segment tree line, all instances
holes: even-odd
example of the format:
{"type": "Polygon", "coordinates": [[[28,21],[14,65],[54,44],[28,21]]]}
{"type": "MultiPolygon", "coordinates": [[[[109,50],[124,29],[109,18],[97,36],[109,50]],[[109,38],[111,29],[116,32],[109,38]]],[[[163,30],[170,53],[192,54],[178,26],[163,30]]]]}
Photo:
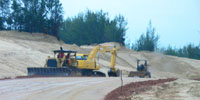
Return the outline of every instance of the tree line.
{"type": "Polygon", "coordinates": [[[57,36],[59,29],[60,26],[63,19],[63,13],[62,4],[58,1],[60,0],[1,0],[0,3],[0,10],[0,30],[17,30],[26,32],[30,32],[30,33],[34,32],[47,33],[57,37],[57,36]]]}
{"type": "Polygon", "coordinates": [[[190,43],[190,44],[187,45],[182,47],[183,48],[173,48],[170,46],[168,46],[168,48],[163,50],[163,53],[169,55],[181,57],[192,58],[192,59],[196,59],[200,60],[200,46],[195,46],[195,45],[190,43]]]}
{"type": "Polygon", "coordinates": [[[67,18],[63,23],[63,24],[59,33],[59,35],[66,43],[70,43],[70,44],[74,43],[78,45],[88,44],[86,45],[97,43],[97,44],[107,42],[117,42],[124,45],[126,28],[127,23],[124,17],[122,16],[121,15],[117,16],[112,20],[108,17],[108,13],[104,13],[101,9],[101,11],[94,12],[89,10],[87,10],[86,13],[81,13],[76,16],[71,18],[67,18]]]}
{"type": "Polygon", "coordinates": [[[146,33],[142,34],[137,41],[133,44],[132,43],[131,49],[138,51],[155,51],[157,48],[158,44],[159,36],[155,34],[155,29],[152,25],[151,21],[149,21],[149,25],[148,25],[146,33]]]}
{"type": "MultiPolygon", "coordinates": [[[[76,16],[70,18],[64,19],[63,16],[63,9],[62,5],[59,0],[0,0],[0,30],[15,30],[33,33],[36,32],[49,34],[54,36],[62,40],[66,43],[71,44],[84,45],[88,45],[98,43],[96,44],[107,42],[117,42],[124,45],[126,31],[127,29],[127,22],[122,15],[115,16],[114,19],[109,18],[109,14],[102,11],[103,10],[94,12],[88,9],[85,13],[80,13],[76,16]]],[[[131,46],[129,42],[127,45],[128,47],[137,51],[152,51],[161,52],[168,55],[198,59],[200,59],[200,46],[196,46],[192,44],[187,45],[181,48],[173,48],[170,46],[167,48],[162,49],[158,48],[159,36],[155,34],[155,29],[152,25],[151,21],[150,21],[146,32],[140,36],[138,40],[134,43],[131,46]]]]}
{"type": "Polygon", "coordinates": [[[36,32],[49,34],[54,36],[58,38],[56,39],[61,39],[68,44],[87,45],[95,43],[111,42],[118,42],[122,44],[124,44],[127,23],[124,17],[120,15],[115,17],[112,21],[108,16],[108,13],[104,13],[103,11],[99,11],[95,12],[88,10],[84,13],[81,13],[71,18],[64,19],[63,16],[64,13],[62,5],[59,0],[1,0],[0,3],[0,30],[15,30],[33,33],[36,32]]]}
{"type": "Polygon", "coordinates": [[[155,34],[155,29],[152,25],[151,21],[150,21],[148,26],[147,29],[146,33],[142,34],[136,42],[131,45],[130,43],[125,44],[130,48],[137,51],[147,51],[163,53],[163,54],[170,55],[174,56],[183,57],[189,58],[196,59],[200,60],[200,45],[198,46],[196,46],[192,44],[191,43],[180,48],[175,48],[174,46],[174,48],[169,45],[167,48],[158,48],[158,46],[159,36],[155,34]]]}

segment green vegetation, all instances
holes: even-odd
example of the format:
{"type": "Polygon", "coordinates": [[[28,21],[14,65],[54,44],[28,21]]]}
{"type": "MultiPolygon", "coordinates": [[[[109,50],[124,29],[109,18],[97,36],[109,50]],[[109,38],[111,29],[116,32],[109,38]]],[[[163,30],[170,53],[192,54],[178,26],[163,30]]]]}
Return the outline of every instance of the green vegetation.
{"type": "Polygon", "coordinates": [[[115,17],[112,21],[108,16],[108,13],[104,13],[103,11],[95,12],[93,12],[89,10],[85,13],[81,13],[76,16],[71,18],[67,18],[65,21],[63,18],[63,10],[62,5],[59,0],[1,0],[0,3],[0,30],[15,30],[33,33],[33,32],[46,33],[55,36],[58,40],[61,39],[65,42],[69,44],[86,45],[97,43],[110,42],[118,42],[123,45],[125,45],[124,44],[126,29],[127,22],[126,22],[124,17],[120,15],[115,17]]]}
{"type": "Polygon", "coordinates": [[[173,49],[170,45],[167,49],[161,51],[163,52],[163,53],[167,55],[178,56],[179,57],[183,57],[195,59],[199,59],[200,61],[200,46],[194,46],[193,44],[189,44],[183,47],[178,49],[174,48],[173,49]]]}
{"type": "Polygon", "coordinates": [[[137,40],[135,44],[133,44],[131,48],[137,51],[155,51],[156,47],[157,48],[159,37],[158,35],[155,35],[155,28],[152,27],[151,20],[149,23],[149,27],[148,25],[146,33],[141,35],[139,39],[137,40]]]}
{"type": "Polygon", "coordinates": [[[138,51],[153,51],[162,53],[168,55],[176,56],[180,57],[184,57],[193,59],[197,59],[200,60],[200,45],[198,46],[192,45],[194,44],[189,44],[181,48],[173,48],[170,46],[167,47],[169,48],[163,48],[161,49],[157,47],[158,45],[159,36],[157,35],[155,35],[155,28],[152,27],[151,21],[150,20],[146,33],[141,35],[139,39],[138,39],[134,45],[133,43],[131,47],[129,42],[128,44],[127,42],[127,46],[132,49],[138,51]]]}
{"type": "Polygon", "coordinates": [[[0,3],[0,30],[15,30],[29,32],[31,33],[34,32],[48,33],[49,34],[57,37],[58,39],[57,33],[58,35],[59,28],[63,19],[63,13],[62,4],[58,1],[60,0],[1,0],[0,3]]]}
{"type": "Polygon", "coordinates": [[[0,30],[4,30],[5,28],[5,24],[4,24],[6,21],[9,15],[10,9],[8,9],[10,4],[10,1],[8,0],[0,0],[0,30]]]}
{"type": "Polygon", "coordinates": [[[117,42],[123,44],[124,44],[126,28],[127,23],[126,22],[123,16],[119,15],[120,16],[116,16],[112,21],[108,16],[108,13],[104,13],[103,11],[95,12],[88,10],[85,14],[83,13],[77,14],[79,15],[72,18],[69,18],[64,21],[60,31],[60,35],[61,39],[65,41],[66,43],[70,44],[74,43],[78,45],[87,45],[96,43],[113,42],[117,42]]]}
{"type": "MultiPolygon", "coordinates": [[[[115,16],[115,19],[110,19],[107,12],[99,11],[95,12],[88,10],[84,13],[80,13],[76,16],[67,19],[63,19],[63,10],[62,5],[59,0],[0,0],[0,30],[15,30],[33,33],[34,32],[44,33],[49,34],[55,36],[58,40],[61,39],[66,43],[71,44],[84,45],[88,45],[98,43],[96,44],[107,42],[117,42],[124,45],[126,31],[127,29],[127,23],[125,19],[122,15],[115,16]]],[[[128,47],[137,51],[159,51],[165,54],[175,56],[191,58],[196,59],[200,59],[200,46],[195,46],[191,44],[185,46],[181,48],[177,49],[170,46],[168,48],[160,49],[158,47],[159,36],[155,34],[155,29],[152,25],[150,20],[146,33],[142,34],[138,40],[131,46],[130,43],[126,43],[128,47]]]]}

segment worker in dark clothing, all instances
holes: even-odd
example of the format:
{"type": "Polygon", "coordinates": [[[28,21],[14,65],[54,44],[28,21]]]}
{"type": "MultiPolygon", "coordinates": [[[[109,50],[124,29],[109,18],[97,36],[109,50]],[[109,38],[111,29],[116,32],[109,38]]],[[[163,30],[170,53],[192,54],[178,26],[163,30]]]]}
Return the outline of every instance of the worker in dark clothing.
{"type": "Polygon", "coordinates": [[[64,56],[64,52],[62,48],[63,47],[60,47],[59,58],[63,58],[64,56]]]}
{"type": "Polygon", "coordinates": [[[143,71],[144,69],[144,65],[142,64],[136,69],[139,71],[143,71]]]}

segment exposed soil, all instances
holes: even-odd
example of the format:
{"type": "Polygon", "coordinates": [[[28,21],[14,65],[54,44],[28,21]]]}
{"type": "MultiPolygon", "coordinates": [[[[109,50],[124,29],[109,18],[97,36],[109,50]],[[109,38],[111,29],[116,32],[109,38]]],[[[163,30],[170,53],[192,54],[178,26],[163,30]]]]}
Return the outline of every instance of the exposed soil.
{"type": "Polygon", "coordinates": [[[172,82],[169,82],[164,84],[152,86],[153,87],[149,90],[138,94],[133,94],[131,98],[131,100],[199,100],[200,96],[200,81],[195,80],[183,79],[178,79],[172,82]]]}
{"type": "MultiPolygon", "coordinates": [[[[107,93],[112,90],[120,86],[120,79],[117,77],[94,77],[96,78],[90,77],[52,77],[44,78],[40,77],[42,78],[32,78],[22,79],[4,80],[0,80],[0,100],[102,100],[107,93]]],[[[124,78],[124,84],[127,84],[131,82],[143,81],[145,79],[142,79],[124,78]]]]}
{"type": "MultiPolygon", "coordinates": [[[[43,67],[47,56],[53,56],[52,50],[60,49],[60,46],[67,50],[74,50],[80,53],[89,53],[95,45],[78,46],[70,44],[65,44],[61,41],[59,41],[54,37],[50,36],[46,34],[42,34],[34,33],[32,34],[24,32],[10,31],[0,31],[0,78],[4,78],[11,77],[13,78],[17,76],[27,76],[27,67],[43,67]]],[[[103,43],[103,45],[109,45],[111,46],[116,45],[118,49],[116,60],[116,68],[123,70],[123,75],[128,75],[129,71],[136,71],[136,63],[137,59],[143,59],[148,61],[149,69],[153,78],[187,78],[192,79],[200,77],[200,61],[192,59],[176,57],[172,56],[167,56],[162,54],[149,52],[137,52],[128,49],[118,44],[119,43],[110,42],[108,43],[103,43]]],[[[104,54],[99,54],[99,58],[97,64],[101,66],[101,71],[106,73],[109,69],[110,65],[110,61],[111,53],[102,53],[104,54]]]]}
{"type": "Polygon", "coordinates": [[[195,78],[197,79],[193,79],[199,81],[200,81],[200,78],[195,78]]]}
{"type": "Polygon", "coordinates": [[[43,75],[41,76],[39,75],[36,75],[32,76],[17,76],[13,78],[12,77],[0,78],[0,80],[8,80],[21,79],[35,78],[64,78],[71,77],[69,78],[74,77],[103,77],[101,76],[80,76],[78,75],[74,76],[76,75],[72,76],[73,75],[67,76],[53,76],[45,75],[47,76],[43,75]]]}
{"type": "MultiPolygon", "coordinates": [[[[27,99],[30,100],[45,100],[39,97],[43,97],[43,98],[51,96],[51,100],[65,100],[71,94],[73,98],[69,100],[98,100],[102,99],[108,92],[121,85],[117,77],[115,82],[112,80],[116,78],[106,78],[104,79],[109,82],[101,81],[97,82],[96,78],[91,78],[91,84],[95,83],[97,86],[88,85],[87,77],[80,78],[78,77],[71,78],[71,77],[66,78],[66,82],[64,82],[64,88],[56,87],[52,89],[47,88],[43,88],[50,83],[46,85],[45,80],[51,80],[50,82],[56,83],[53,86],[60,83],[56,80],[62,77],[56,77],[49,78],[43,77],[39,78],[31,77],[27,77],[27,67],[42,67],[44,64],[47,56],[53,56],[52,50],[56,50],[60,48],[60,46],[67,50],[74,50],[80,53],[86,53],[88,54],[95,45],[77,46],[73,44],[66,44],[61,41],[56,40],[56,38],[45,34],[31,33],[12,31],[0,31],[0,80],[2,80],[0,83],[0,96],[5,97],[5,100],[27,100],[21,98],[26,98],[27,88],[23,87],[26,86],[34,91],[29,92],[28,95],[33,99],[27,99]],[[35,83],[35,80],[39,81],[40,87],[35,86],[30,86],[31,83],[35,83]],[[83,80],[87,86],[86,88],[81,82],[80,84],[79,80],[83,80]],[[19,92],[13,91],[17,89],[21,90],[22,87],[23,92],[19,92]],[[66,91],[72,87],[71,86],[77,90],[66,91]],[[7,92],[1,95],[2,89],[7,92]],[[58,91],[59,92],[63,92],[63,95],[59,95],[58,91]],[[78,81],[76,85],[73,81],[78,81]],[[19,85],[18,81],[22,82],[19,85]],[[68,85],[71,81],[71,83],[68,87],[68,85]],[[100,92],[103,95],[99,95],[100,92]],[[18,99],[17,96],[21,96],[18,99]],[[12,97],[12,99],[6,99],[12,97]],[[51,90],[51,93],[48,91],[51,90]],[[33,96],[33,92],[35,93],[33,96]],[[36,89],[37,91],[33,90],[36,89]]],[[[139,59],[143,59],[148,61],[148,68],[153,78],[147,80],[154,80],[155,81],[146,81],[147,79],[127,78],[127,82],[136,82],[135,80],[145,81],[147,82],[138,83],[134,83],[124,86],[122,92],[118,91],[110,97],[108,93],[107,100],[128,99],[132,96],[136,97],[136,95],[140,98],[147,100],[151,99],[151,100],[167,98],[166,100],[172,100],[175,98],[172,96],[180,96],[174,99],[180,99],[193,100],[199,100],[200,96],[200,78],[200,60],[197,60],[164,55],[159,53],[145,52],[138,52],[125,48],[125,47],[113,42],[103,43],[103,45],[109,45],[111,46],[116,45],[118,49],[116,60],[116,68],[123,70],[123,76],[126,77],[129,73],[129,71],[136,71],[136,61],[139,59]],[[167,78],[178,78],[175,84],[167,83],[165,83],[170,85],[166,87],[160,86],[165,82],[167,82],[174,79],[165,79],[167,78]],[[165,80],[155,80],[160,78],[165,80]],[[150,95],[145,94],[148,91],[150,95]],[[155,85],[155,91],[153,89],[155,85]],[[143,98],[146,96],[148,98],[143,98]]],[[[111,53],[105,53],[103,54],[99,54],[99,58],[97,64],[101,67],[101,71],[105,73],[110,69],[110,61],[111,53]]],[[[125,80],[123,84],[126,84],[125,80]]],[[[64,80],[62,78],[60,81],[64,80]]],[[[49,100],[49,98],[45,99],[49,100]]]]}
{"type": "Polygon", "coordinates": [[[104,100],[131,100],[132,94],[137,94],[145,91],[151,89],[151,86],[154,86],[159,84],[163,84],[167,82],[170,82],[176,80],[175,78],[169,78],[167,79],[161,79],[155,80],[151,80],[140,82],[134,82],[121,87],[119,87],[116,89],[112,91],[105,96],[104,100]]]}

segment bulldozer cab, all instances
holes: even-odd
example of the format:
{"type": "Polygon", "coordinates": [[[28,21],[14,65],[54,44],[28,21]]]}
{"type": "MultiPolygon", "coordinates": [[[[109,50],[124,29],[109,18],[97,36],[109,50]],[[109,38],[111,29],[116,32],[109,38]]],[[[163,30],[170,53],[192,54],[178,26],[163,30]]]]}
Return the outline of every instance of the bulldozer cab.
{"type": "Polygon", "coordinates": [[[52,58],[48,57],[46,62],[45,67],[60,67],[73,66],[77,66],[76,55],[76,51],[67,50],[63,50],[62,48],[59,50],[55,50],[53,51],[54,55],[54,57],[52,58]]]}
{"type": "Polygon", "coordinates": [[[147,71],[148,70],[147,67],[147,60],[137,60],[137,71],[147,71]]]}
{"type": "Polygon", "coordinates": [[[151,78],[151,74],[148,70],[147,60],[137,60],[137,71],[130,71],[129,75],[127,76],[130,77],[138,77],[142,78],[146,77],[151,78]]]}
{"type": "Polygon", "coordinates": [[[64,57],[69,57],[67,58],[71,57],[74,58],[72,57],[76,58],[76,51],[66,50],[61,50],[63,51],[59,50],[54,50],[53,53],[54,51],[54,56],[55,56],[60,59],[64,57]]]}

